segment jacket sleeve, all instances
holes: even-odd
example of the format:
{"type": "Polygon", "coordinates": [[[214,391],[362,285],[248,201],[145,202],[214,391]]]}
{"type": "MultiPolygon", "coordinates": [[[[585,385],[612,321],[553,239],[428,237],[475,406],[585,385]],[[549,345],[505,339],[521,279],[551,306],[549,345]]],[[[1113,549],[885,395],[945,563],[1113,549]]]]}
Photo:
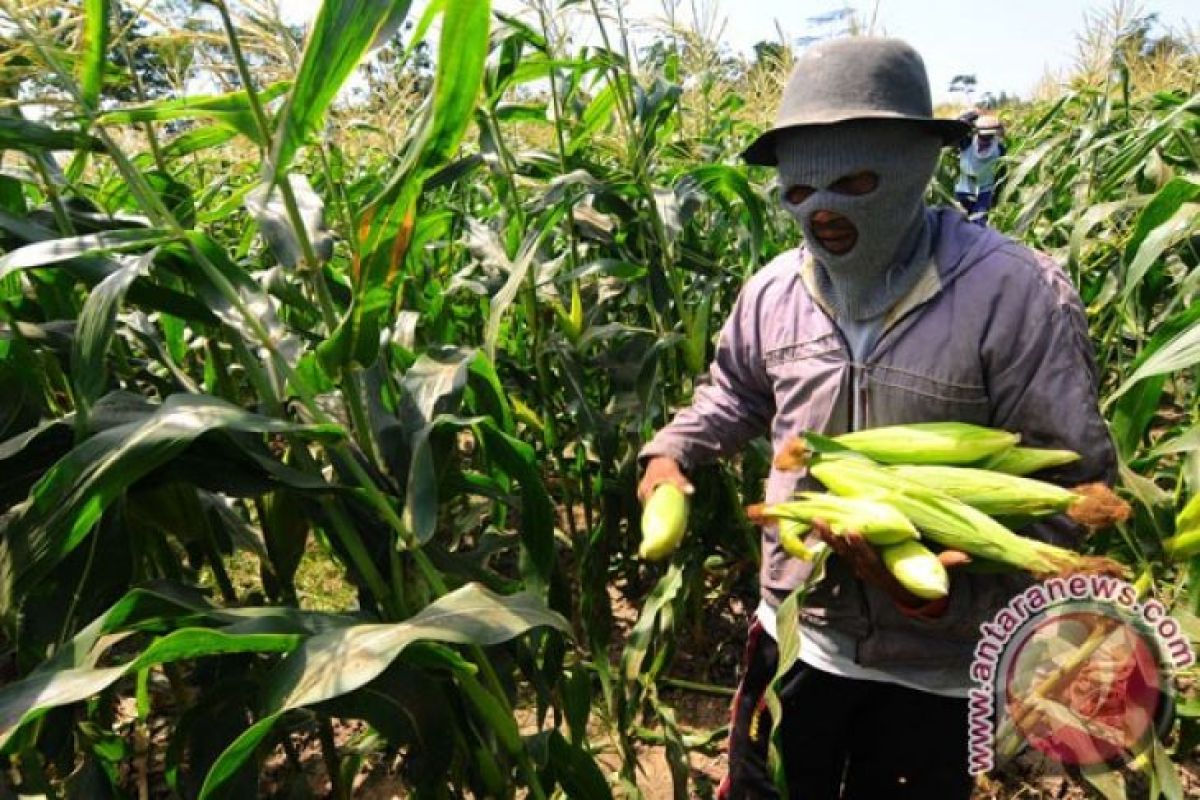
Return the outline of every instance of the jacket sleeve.
{"type": "Polygon", "coordinates": [[[641,464],[656,456],[668,456],[675,459],[685,471],[703,463],[732,455],[752,439],[768,431],[775,411],[771,382],[763,365],[758,322],[758,292],[749,286],[742,291],[720,333],[714,358],[705,379],[698,380],[691,405],[681,410],[638,454],[641,464]]]}
{"type": "MultiPolygon", "coordinates": [[[[992,405],[992,426],[1020,433],[1023,446],[1070,449],[1081,455],[1079,462],[1033,476],[1065,487],[1096,481],[1112,484],[1116,479],[1116,457],[1109,431],[1098,407],[1098,373],[1082,302],[1064,274],[1043,255],[1026,251],[1015,258],[1013,279],[1005,281],[981,352],[992,405]]],[[[1074,544],[1080,530],[1062,516],[1041,525],[1035,535],[1063,545],[1074,544]]]]}

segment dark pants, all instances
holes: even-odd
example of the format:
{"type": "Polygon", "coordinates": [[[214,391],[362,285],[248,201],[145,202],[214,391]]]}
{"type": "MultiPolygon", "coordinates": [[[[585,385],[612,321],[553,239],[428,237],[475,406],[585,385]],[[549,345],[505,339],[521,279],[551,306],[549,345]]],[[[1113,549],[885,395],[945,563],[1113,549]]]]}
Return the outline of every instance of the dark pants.
{"type": "Polygon", "coordinates": [[[965,193],[956,193],[956,198],[969,217],[980,224],[986,224],[987,216],[993,201],[993,190],[981,191],[977,196],[965,193]]]}
{"type": "MultiPolygon", "coordinates": [[[[944,697],[888,683],[843,678],[798,662],[785,677],[781,693],[783,711],[782,746],[790,798],[809,800],[902,800],[906,798],[967,800],[975,783],[967,771],[967,700],[944,697]]],[[[766,766],[771,720],[762,698],[779,662],[776,642],[755,622],[750,630],[742,681],[734,700],[729,748],[729,771],[717,796],[723,800],[779,798],[766,766]]]]}

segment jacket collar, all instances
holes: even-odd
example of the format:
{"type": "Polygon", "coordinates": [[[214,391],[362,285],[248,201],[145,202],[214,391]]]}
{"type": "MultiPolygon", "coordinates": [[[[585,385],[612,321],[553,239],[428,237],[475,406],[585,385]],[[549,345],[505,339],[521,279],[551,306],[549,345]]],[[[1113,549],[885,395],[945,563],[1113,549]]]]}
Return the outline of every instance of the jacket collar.
{"type": "MultiPolygon", "coordinates": [[[[887,314],[881,333],[886,331],[915,308],[933,299],[970,267],[996,250],[1008,244],[1012,241],[996,231],[970,222],[958,211],[939,207],[935,210],[936,242],[932,255],[915,285],[896,304],[887,314]]],[[[832,321],[836,319],[833,309],[826,303],[817,290],[816,267],[812,254],[802,247],[800,273],[801,279],[808,294],[832,321]]]]}

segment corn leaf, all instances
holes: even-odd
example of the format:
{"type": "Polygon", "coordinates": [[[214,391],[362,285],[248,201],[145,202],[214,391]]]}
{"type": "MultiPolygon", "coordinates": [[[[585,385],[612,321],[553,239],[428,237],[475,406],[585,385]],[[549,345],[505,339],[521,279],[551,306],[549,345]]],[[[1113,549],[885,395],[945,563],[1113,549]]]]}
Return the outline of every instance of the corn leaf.
{"type": "Polygon", "coordinates": [[[111,10],[111,3],[107,0],[84,0],[84,10],[83,33],[81,45],[82,53],[77,65],[81,99],[85,108],[92,110],[98,109],[103,82],[108,43],[108,20],[111,10]]]}
{"type": "Polygon", "coordinates": [[[104,391],[108,374],[106,357],[116,326],[116,316],[128,290],[135,280],[148,270],[154,259],[155,251],[151,251],[131,261],[96,286],[89,295],[79,316],[72,354],[72,376],[74,380],[77,404],[88,406],[104,391]]]}
{"type": "Polygon", "coordinates": [[[105,146],[99,139],[77,130],[60,130],[41,123],[17,118],[0,116],[0,149],[14,149],[29,152],[44,150],[83,150],[93,152],[102,152],[105,146]]]}
{"type": "Polygon", "coordinates": [[[0,689],[0,752],[21,728],[36,720],[51,709],[81,701],[98,693],[122,677],[154,665],[230,653],[290,652],[301,642],[303,637],[295,634],[255,634],[233,635],[205,628],[185,628],[173,632],[157,640],[135,659],[125,665],[102,668],[82,667],[78,668],[40,671],[0,689]]]}
{"type": "Polygon", "coordinates": [[[569,632],[569,623],[530,594],[500,596],[472,582],[430,604],[404,623],[359,625],[310,637],[276,669],[270,678],[265,706],[268,712],[224,751],[207,776],[199,796],[203,799],[222,796],[225,788],[286,711],[338,697],[362,687],[382,673],[409,645],[420,640],[484,646],[497,644],[521,635],[535,627],[549,627],[569,632]]]}
{"type": "Polygon", "coordinates": [[[411,4],[411,0],[324,0],[310,32],[300,67],[277,126],[270,157],[264,166],[264,183],[274,186],[289,168],[298,150],[319,127],[328,108],[346,80],[378,36],[402,22],[411,4]]]}
{"type": "MultiPolygon", "coordinates": [[[[250,103],[244,91],[239,90],[219,95],[204,95],[134,104],[102,113],[97,119],[98,124],[121,124],[175,120],[206,119],[235,130],[261,146],[265,146],[254,119],[250,103]]],[[[276,82],[258,92],[258,97],[264,104],[281,96],[292,86],[291,82],[276,82]]]]}
{"type": "Polygon", "coordinates": [[[35,485],[27,501],[16,508],[6,520],[0,545],[0,613],[11,613],[13,603],[28,592],[33,585],[85,539],[110,503],[136,482],[173,459],[204,432],[222,429],[258,433],[289,433],[319,437],[340,436],[340,430],[327,426],[306,426],[253,414],[212,396],[172,395],[148,418],[107,429],[83,441],[53,466],[35,485]]]}

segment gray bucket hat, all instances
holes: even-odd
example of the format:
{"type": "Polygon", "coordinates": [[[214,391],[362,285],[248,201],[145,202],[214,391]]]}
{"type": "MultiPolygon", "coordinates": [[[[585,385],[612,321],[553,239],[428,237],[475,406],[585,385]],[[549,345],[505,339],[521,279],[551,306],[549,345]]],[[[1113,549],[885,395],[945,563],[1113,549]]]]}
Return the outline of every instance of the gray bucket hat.
{"type": "Polygon", "coordinates": [[[930,85],[922,58],[910,45],[898,39],[869,37],[848,37],[820,43],[809,48],[800,56],[784,90],[774,127],[759,136],[741,155],[747,163],[762,166],[777,166],[775,146],[779,134],[787,130],[863,119],[906,120],[922,125],[948,145],[970,135],[970,125],[957,119],[933,118],[930,85]]]}

